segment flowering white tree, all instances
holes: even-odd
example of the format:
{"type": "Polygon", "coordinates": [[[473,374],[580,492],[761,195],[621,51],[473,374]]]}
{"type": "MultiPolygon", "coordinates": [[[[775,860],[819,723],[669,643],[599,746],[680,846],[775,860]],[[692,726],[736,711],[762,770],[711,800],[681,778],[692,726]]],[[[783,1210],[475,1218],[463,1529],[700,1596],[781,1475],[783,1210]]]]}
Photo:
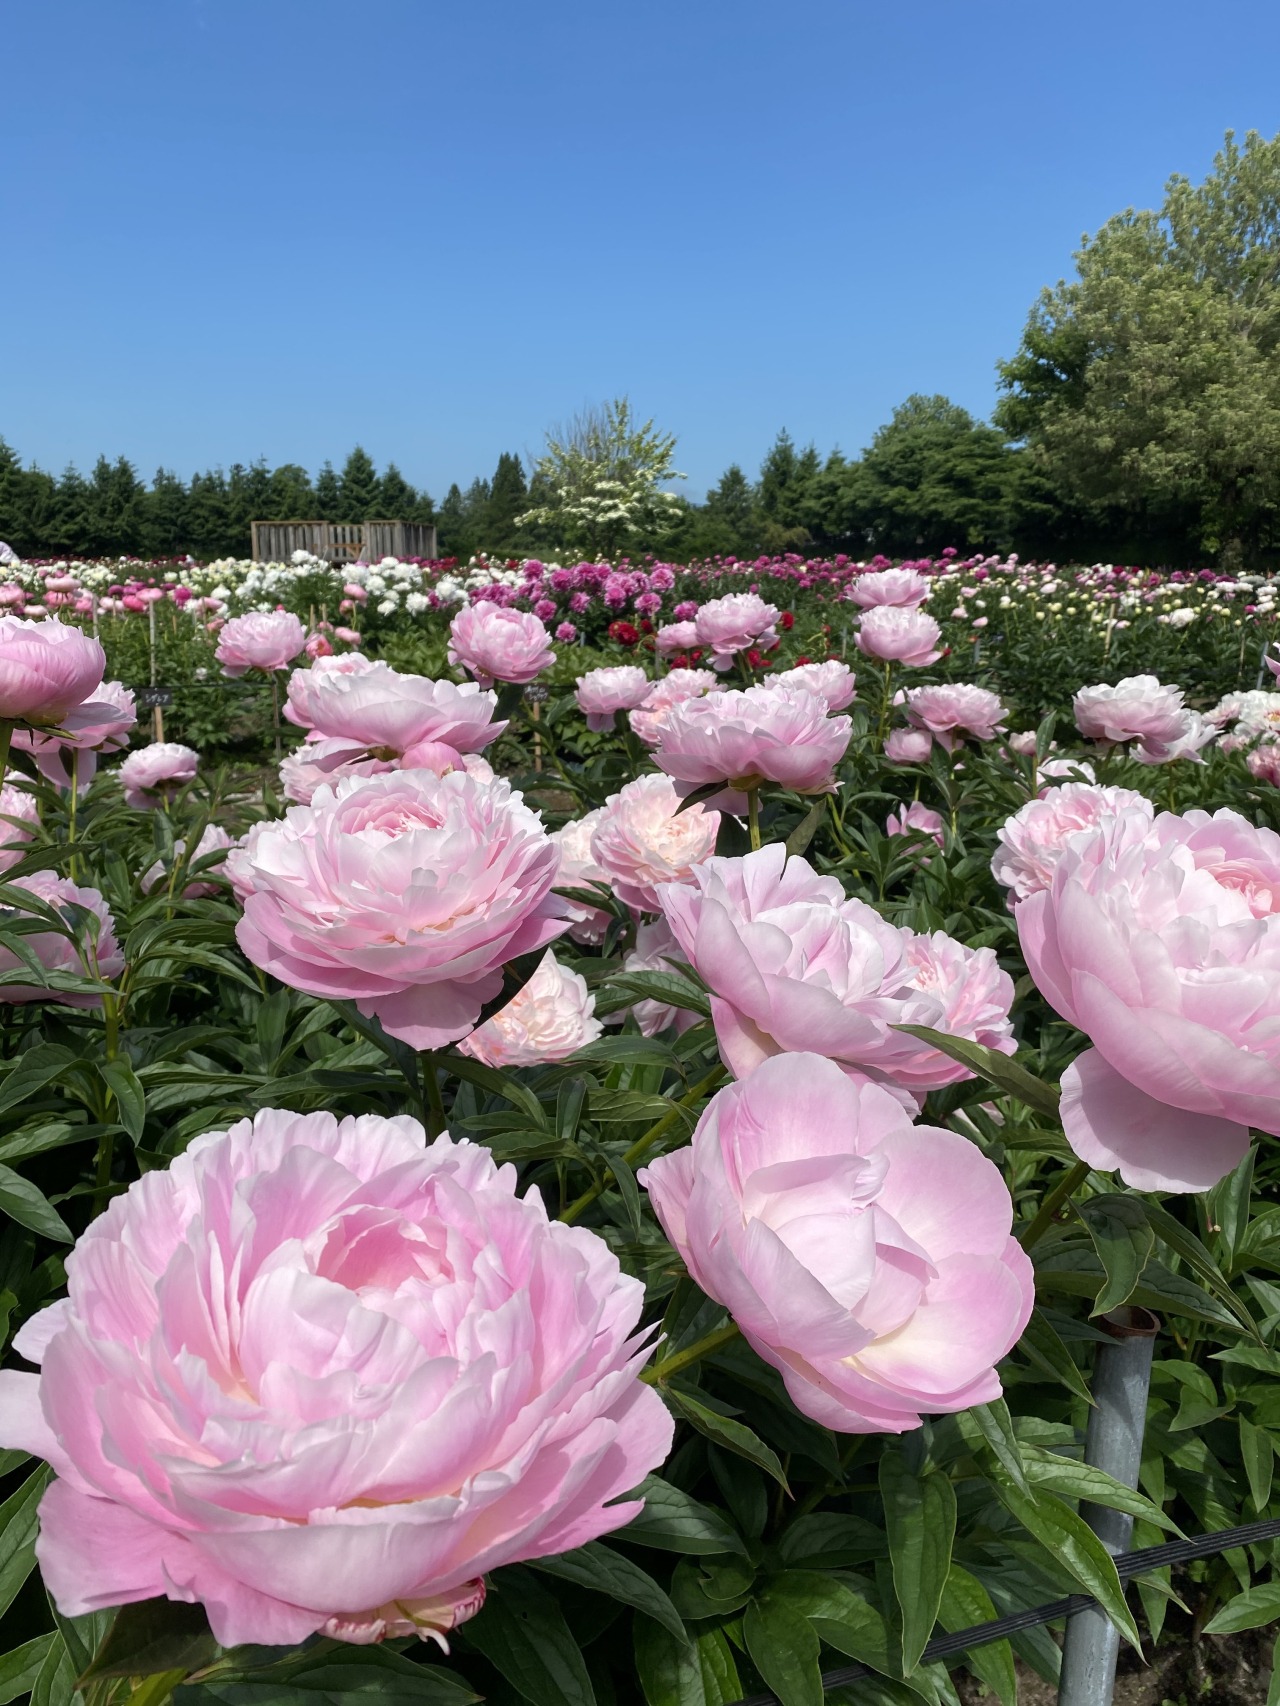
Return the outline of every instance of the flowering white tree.
{"type": "Polygon", "coordinates": [[[678,495],[661,489],[663,482],[687,477],[673,468],[676,436],[657,431],[652,420],[635,424],[628,399],[624,397],[583,413],[566,428],[551,428],[546,435],[546,452],[536,463],[530,493],[543,501],[517,518],[517,525],[529,524],[548,529],[562,545],[583,549],[594,556],[613,556],[629,545],[653,543],[673,526],[681,509],[678,495]]]}

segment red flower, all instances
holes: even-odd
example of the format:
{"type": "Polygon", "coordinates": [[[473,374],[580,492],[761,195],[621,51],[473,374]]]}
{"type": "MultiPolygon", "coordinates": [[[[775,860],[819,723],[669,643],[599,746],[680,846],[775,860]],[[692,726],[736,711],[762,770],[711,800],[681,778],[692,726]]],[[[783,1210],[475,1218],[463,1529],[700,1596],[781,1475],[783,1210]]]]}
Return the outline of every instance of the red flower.
{"type": "Polygon", "coordinates": [[[609,625],[607,632],[610,639],[621,645],[628,647],[634,647],[640,638],[639,630],[629,622],[622,620],[617,620],[609,625]]]}
{"type": "Polygon", "coordinates": [[[813,661],[808,655],[800,655],[795,661],[795,667],[803,666],[813,661]]]}
{"type": "Polygon", "coordinates": [[[785,631],[790,631],[794,625],[794,614],[789,610],[782,613],[778,625],[785,631]]]}
{"type": "Polygon", "coordinates": [[[673,669],[678,668],[690,668],[690,663],[688,655],[684,653],[679,653],[670,658],[669,667],[673,669]]]}

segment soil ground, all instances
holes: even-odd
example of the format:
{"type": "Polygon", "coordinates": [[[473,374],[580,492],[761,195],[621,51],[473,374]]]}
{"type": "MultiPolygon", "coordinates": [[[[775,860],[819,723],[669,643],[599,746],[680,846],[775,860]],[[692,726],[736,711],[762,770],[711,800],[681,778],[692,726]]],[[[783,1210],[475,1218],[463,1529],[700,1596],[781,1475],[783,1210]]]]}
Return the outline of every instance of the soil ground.
{"type": "MultiPolygon", "coordinates": [[[[1143,1665],[1135,1653],[1122,1648],[1114,1696],[1114,1706],[1266,1706],[1275,1634],[1274,1627],[1228,1637],[1205,1637],[1196,1643],[1184,1638],[1166,1639],[1156,1651],[1151,1665],[1143,1665]]],[[[1057,1690],[1019,1662],[1017,1667],[1019,1706],[1056,1706],[1057,1690]]],[[[994,1697],[970,1678],[958,1680],[958,1689],[965,1706],[997,1706],[994,1697]]]]}

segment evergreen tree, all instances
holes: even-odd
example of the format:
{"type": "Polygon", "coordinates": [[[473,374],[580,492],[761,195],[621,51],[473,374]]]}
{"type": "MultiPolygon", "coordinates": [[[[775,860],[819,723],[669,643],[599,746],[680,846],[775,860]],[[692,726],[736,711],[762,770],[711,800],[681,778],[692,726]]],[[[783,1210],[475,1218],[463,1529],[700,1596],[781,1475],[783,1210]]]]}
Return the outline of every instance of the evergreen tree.
{"type": "Polygon", "coordinates": [[[188,490],[185,482],[171,470],[160,468],[156,473],[144,506],[143,531],[143,550],[146,555],[164,557],[184,555],[189,549],[188,490]]]}
{"type": "Polygon", "coordinates": [[[192,476],[188,494],[188,524],[191,540],[189,548],[193,555],[207,559],[232,554],[236,535],[231,516],[227,481],[222,469],[192,476]]]}
{"type": "Polygon", "coordinates": [[[87,489],[88,537],[85,549],[93,555],[133,555],[140,551],[143,542],[145,489],[131,464],[123,456],[111,464],[104,455],[97,460],[87,489]]]}
{"type": "Polygon", "coordinates": [[[338,477],[330,461],[326,460],[315,481],[315,515],[313,519],[328,521],[336,521],[342,518],[341,490],[338,477]]]}
{"type": "Polygon", "coordinates": [[[753,553],[757,544],[759,529],[755,491],[741,467],[734,462],[724,473],[717,484],[708,490],[703,511],[703,525],[696,535],[700,548],[711,554],[743,556],[753,553]]]}
{"type": "Polygon", "coordinates": [[[363,448],[357,445],[348,456],[340,478],[340,514],[336,519],[349,523],[362,522],[368,519],[377,519],[380,496],[380,486],[375,465],[363,448]]]}
{"type": "Polygon", "coordinates": [[[506,553],[516,548],[519,534],[517,518],[528,506],[528,485],[522,463],[517,454],[501,453],[490,485],[484,524],[485,549],[506,553]]]}
{"type": "Polygon", "coordinates": [[[417,494],[394,463],[389,463],[378,484],[376,500],[376,519],[395,520],[409,520],[417,500],[417,494]]]}
{"type": "Polygon", "coordinates": [[[297,464],[285,463],[271,471],[265,502],[266,506],[261,519],[284,521],[304,521],[316,519],[316,498],[308,472],[297,464]]]}
{"type": "Polygon", "coordinates": [[[8,544],[21,555],[30,551],[28,478],[16,452],[0,437],[0,540],[8,544]]]}

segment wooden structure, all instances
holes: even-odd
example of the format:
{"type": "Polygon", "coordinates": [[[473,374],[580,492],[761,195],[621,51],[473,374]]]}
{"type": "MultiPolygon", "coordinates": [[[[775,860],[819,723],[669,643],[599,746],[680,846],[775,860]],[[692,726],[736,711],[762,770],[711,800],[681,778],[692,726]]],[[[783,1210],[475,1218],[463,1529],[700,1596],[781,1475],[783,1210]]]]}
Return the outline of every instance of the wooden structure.
{"type": "Polygon", "coordinates": [[[376,563],[385,557],[408,558],[434,558],[437,554],[437,532],[434,525],[385,520],[372,520],[361,523],[335,523],[319,521],[252,521],[252,557],[256,562],[287,562],[295,551],[301,550],[332,563],[363,562],[376,563]]]}

